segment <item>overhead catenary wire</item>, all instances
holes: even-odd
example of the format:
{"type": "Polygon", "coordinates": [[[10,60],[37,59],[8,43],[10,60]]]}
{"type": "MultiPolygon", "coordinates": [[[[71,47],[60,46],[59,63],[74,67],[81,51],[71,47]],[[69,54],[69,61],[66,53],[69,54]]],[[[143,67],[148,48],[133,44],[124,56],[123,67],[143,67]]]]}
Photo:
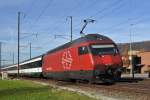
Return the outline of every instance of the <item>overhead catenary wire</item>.
{"type": "MultiPolygon", "coordinates": [[[[42,11],[36,19],[33,25],[32,25],[30,29],[31,31],[36,24],[37,24],[41,17],[46,11],[46,10],[52,2],[54,0],[49,0],[49,1],[45,7],[44,7],[42,11]]],[[[79,2],[74,6],[76,7],[71,8],[73,9],[68,10],[68,12],[61,17],[65,17],[66,15],[66,14],[70,13],[77,7],[79,7],[77,6],[81,3],[79,2]]],[[[26,36],[22,37],[22,39],[28,38],[34,35],[33,34],[26,36]]],[[[43,33],[46,34],[50,33],[48,32],[42,32],[42,34],[43,36],[43,33]]],[[[55,32],[51,33],[52,34],[56,35],[53,33],[55,32]]],[[[41,35],[41,34],[37,34],[40,35],[41,35]]],[[[53,26],[55,26],[54,24],[53,26]]],[[[55,31],[55,28],[54,29],[55,31]]],[[[41,33],[41,32],[40,31],[40,33],[41,33]]]]}
{"type": "MultiPolygon", "coordinates": [[[[119,2],[121,1],[117,0],[116,1],[110,4],[108,4],[110,5],[103,8],[104,9],[97,11],[100,13],[101,11],[101,13],[105,11],[106,10],[110,9],[115,6],[119,4],[116,2],[120,1],[119,2]],[[117,3],[117,4],[116,5],[116,3],[117,3]],[[110,6],[112,7],[109,7],[110,6]]],[[[97,15],[100,15],[96,13],[95,14],[90,16],[91,17],[92,16],[93,17],[97,15]]],[[[73,35],[77,35],[76,36],[78,35],[74,33],[73,35]]],[[[54,29],[52,30],[57,30],[55,29],[54,29]]],[[[98,0],[94,0],[96,1],[98,0]]],[[[92,4],[94,4],[93,2],[92,4]]],[[[54,32],[53,31],[53,33],[54,33],[54,32]]]]}
{"type": "MultiPolygon", "coordinates": [[[[75,9],[79,6],[80,2],[78,2],[73,8],[69,10],[63,15],[62,14],[62,18],[67,16],[75,9]]],[[[59,21],[58,19],[53,25],[53,26],[57,26],[57,24],[61,23],[60,19],[59,21]]],[[[48,34],[50,32],[42,32],[43,33],[48,34]]],[[[55,35],[54,31],[53,33],[52,31],[51,36],[52,34],[55,35]]],[[[38,35],[42,35],[44,34],[40,34],[38,35]]],[[[52,29],[55,30],[55,28],[52,29]]],[[[62,20],[62,19],[61,18],[61,20],[62,20]]],[[[41,32],[40,32],[40,33],[41,33],[41,32]]]]}
{"type": "MultiPolygon", "coordinates": [[[[116,3],[121,2],[120,0],[116,0],[116,1],[110,4],[97,12],[93,15],[92,15],[89,17],[88,18],[94,17],[95,16],[99,14],[97,13],[101,13],[104,12],[104,11],[109,9],[115,6],[116,3]]],[[[94,4],[98,4],[96,2],[98,1],[96,0],[95,1],[88,5],[88,7],[92,7],[94,4]]],[[[77,27],[81,25],[79,24],[75,25],[74,28],[75,29],[77,25],[77,27]]],[[[77,36],[78,34],[79,33],[75,33],[73,34],[77,36]]],[[[56,30],[56,29],[57,28],[53,29],[56,30]]]]}
{"type": "Polygon", "coordinates": [[[135,17],[133,18],[129,18],[126,20],[116,24],[109,27],[103,30],[105,31],[102,32],[105,32],[118,26],[120,26],[129,22],[135,19],[136,18],[137,18],[139,17],[135,17]]]}
{"type": "MultiPolygon", "coordinates": [[[[137,17],[129,18],[127,20],[123,21],[122,22],[118,23],[107,28],[103,32],[107,32],[109,30],[114,28],[117,28],[119,26],[123,25],[124,24],[128,23],[131,24],[131,21],[134,21],[132,22],[133,23],[133,25],[136,25],[136,24],[142,23],[143,21],[145,21],[145,19],[140,19],[140,16],[136,16],[137,17]],[[138,19],[138,20],[137,20],[138,19]],[[139,19],[140,19],[140,20],[139,19]]],[[[104,18],[105,17],[105,15],[101,16],[101,18],[104,18]]],[[[150,19],[150,18],[146,18],[146,20],[150,19]]],[[[93,16],[90,16],[93,17],[93,16]]],[[[117,8],[119,7],[119,6],[117,8]]],[[[121,5],[120,5],[121,6],[121,5]]]]}
{"type": "Polygon", "coordinates": [[[92,18],[100,14],[109,9],[110,9],[115,6],[122,2],[122,0],[116,0],[116,1],[108,5],[102,9],[93,14],[94,15],[89,16],[89,18],[92,18]]]}
{"type": "MultiPolygon", "coordinates": [[[[33,22],[31,26],[29,25],[30,26],[30,30],[34,29],[32,28],[36,26],[38,22],[44,14],[50,5],[52,4],[53,0],[49,0],[48,3],[47,2],[44,8],[43,8],[39,15],[35,20],[34,23],[33,22]]],[[[33,36],[35,34],[30,34],[27,36],[22,37],[22,39],[23,39],[33,36]]]]}
{"type": "Polygon", "coordinates": [[[111,30],[121,26],[125,24],[131,25],[131,24],[135,26],[135,25],[148,21],[150,18],[150,17],[146,18],[143,19],[142,17],[142,19],[138,16],[137,16],[133,18],[129,18],[126,20],[116,24],[109,27],[104,30],[103,31],[103,32],[107,32],[111,30]],[[137,21],[137,19],[138,19],[138,20],[137,21]]]}
{"type": "MultiPolygon", "coordinates": [[[[110,7],[109,6],[112,6],[121,0],[116,0],[116,1],[112,3],[108,6],[106,7],[94,14],[94,15],[90,16],[91,17],[92,17],[96,14],[99,12],[99,13],[104,11],[105,10],[112,8],[110,7]]],[[[91,3],[93,4],[88,5],[88,7],[96,3],[98,1],[96,0],[93,2],[91,3]]],[[[73,7],[72,9],[67,12],[67,14],[67,16],[69,12],[70,14],[74,8],[75,8],[77,7],[73,7]]],[[[52,25],[55,26],[60,23],[56,23],[60,21],[59,20],[55,23],[57,24],[52,25]]],[[[65,17],[66,15],[65,13],[62,17],[65,17]]],[[[56,28],[53,28],[53,30],[56,30],[56,28]]],[[[78,7],[78,2],[77,5],[78,7]]],[[[45,33],[46,33],[46,32],[45,31],[45,33]]]]}
{"type": "Polygon", "coordinates": [[[25,13],[24,22],[26,20],[29,14],[32,10],[35,4],[36,2],[37,4],[37,0],[32,0],[31,5],[30,3],[30,7],[28,7],[28,9],[23,13],[25,13]]]}
{"type": "MultiPolygon", "coordinates": [[[[64,13],[61,17],[62,18],[53,23],[53,26],[56,26],[61,23],[65,23],[65,21],[66,20],[61,21],[64,17],[64,20],[67,16],[71,15],[69,14],[73,12],[73,10],[77,9],[75,8],[79,8],[78,7],[81,3],[82,2],[77,2],[75,6],[73,7],[72,8],[72,9],[70,9],[64,13]]],[[[51,29],[51,31],[56,30],[56,28],[53,28],[49,27],[47,28],[48,30],[51,29]]]]}
{"type": "MultiPolygon", "coordinates": [[[[53,24],[53,26],[58,26],[60,23],[65,23],[65,21],[61,21],[65,17],[66,18],[70,13],[72,13],[73,11],[76,10],[77,8],[80,8],[78,6],[82,4],[81,2],[78,2],[74,7],[72,7],[72,9],[69,10],[64,14],[61,17],[62,19],[58,20],[53,24]]],[[[91,3],[89,5],[88,4],[86,8],[91,6],[96,3],[98,0],[95,0],[91,3]]],[[[51,31],[54,31],[59,29],[56,29],[56,27],[55,28],[51,28],[51,27],[50,28],[47,28],[48,30],[51,29],[51,31]]],[[[47,33],[45,32],[45,33],[47,33]]],[[[57,27],[58,28],[58,27],[57,27]]],[[[49,31],[48,31],[49,32],[49,31]]],[[[54,32],[53,33],[54,33],[54,32]]]]}
{"type": "Polygon", "coordinates": [[[32,30],[33,26],[35,26],[40,19],[48,8],[51,4],[52,4],[53,0],[49,0],[48,2],[42,10],[39,15],[35,20],[35,21],[32,26],[31,28],[32,30]]]}
{"type": "MultiPolygon", "coordinates": [[[[124,2],[120,0],[116,0],[116,1],[114,1],[113,3],[109,4],[103,8],[97,11],[97,12],[89,16],[89,17],[86,18],[91,18],[91,19],[94,19],[94,17],[98,16],[98,15],[102,15],[99,19],[102,20],[102,18],[104,18],[107,17],[107,14],[102,15],[103,12],[106,12],[106,11],[111,9],[115,11],[117,9],[118,10],[118,8],[120,8],[122,3],[124,2]],[[117,7],[115,8],[115,7],[117,7]],[[112,8],[113,8],[113,9],[112,8]]],[[[80,24],[75,25],[75,28],[74,29],[77,30],[77,27],[79,27],[80,26],[80,24]]]]}

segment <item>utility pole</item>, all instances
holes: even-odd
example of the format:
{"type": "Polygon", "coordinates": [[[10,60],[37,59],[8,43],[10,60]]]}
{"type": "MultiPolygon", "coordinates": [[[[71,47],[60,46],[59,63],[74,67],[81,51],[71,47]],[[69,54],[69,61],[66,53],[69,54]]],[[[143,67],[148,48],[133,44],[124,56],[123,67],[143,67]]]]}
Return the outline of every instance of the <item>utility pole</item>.
{"type": "Polygon", "coordinates": [[[72,16],[70,16],[71,22],[71,43],[72,41],[72,16]]]}
{"type": "Polygon", "coordinates": [[[70,20],[70,41],[72,42],[73,35],[72,34],[72,16],[69,16],[70,20]]]}
{"type": "Polygon", "coordinates": [[[12,54],[12,59],[14,65],[14,51],[12,54]]]}
{"type": "Polygon", "coordinates": [[[30,60],[31,58],[31,42],[30,44],[30,60]]]}
{"type": "Polygon", "coordinates": [[[1,60],[2,62],[1,56],[2,46],[2,42],[0,42],[0,73],[1,71],[1,67],[2,65],[1,60]]]}
{"type": "Polygon", "coordinates": [[[31,42],[29,43],[29,47],[30,51],[29,49],[30,53],[29,52],[30,56],[30,60],[32,57],[32,48],[39,49],[42,47],[33,46],[31,42]]]}
{"type": "Polygon", "coordinates": [[[133,24],[131,24],[130,27],[130,64],[131,68],[130,73],[132,76],[133,79],[134,77],[134,69],[133,62],[132,51],[133,53],[132,48],[132,32],[131,31],[133,24]]]}
{"type": "Polygon", "coordinates": [[[19,67],[20,57],[20,12],[18,12],[18,63],[17,69],[18,71],[17,76],[19,79],[19,73],[20,65],[19,67]]]}

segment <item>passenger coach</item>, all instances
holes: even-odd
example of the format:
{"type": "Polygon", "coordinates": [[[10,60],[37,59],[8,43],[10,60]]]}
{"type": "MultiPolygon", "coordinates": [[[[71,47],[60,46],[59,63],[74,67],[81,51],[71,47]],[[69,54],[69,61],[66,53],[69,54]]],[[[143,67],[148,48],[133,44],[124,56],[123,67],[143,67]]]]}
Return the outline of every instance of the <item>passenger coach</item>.
{"type": "MultiPolygon", "coordinates": [[[[20,65],[19,72],[20,76],[30,76],[37,77],[41,76],[42,72],[42,56],[39,56],[34,58],[21,62],[20,65]]],[[[13,64],[15,65],[9,65],[6,67],[2,68],[2,71],[6,72],[10,75],[17,75],[18,71],[17,66],[17,64],[13,64]]]]}

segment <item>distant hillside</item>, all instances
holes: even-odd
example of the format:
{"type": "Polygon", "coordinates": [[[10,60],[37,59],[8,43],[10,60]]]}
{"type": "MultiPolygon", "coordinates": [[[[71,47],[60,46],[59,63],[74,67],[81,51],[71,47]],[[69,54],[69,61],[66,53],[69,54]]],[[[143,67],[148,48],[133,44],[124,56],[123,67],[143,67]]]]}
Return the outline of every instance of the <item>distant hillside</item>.
{"type": "MultiPolygon", "coordinates": [[[[140,42],[136,42],[132,43],[132,48],[133,50],[142,51],[150,51],[150,41],[144,41],[140,42]]],[[[128,43],[119,43],[117,44],[121,54],[126,50],[129,49],[129,45],[131,44],[128,43]]]]}

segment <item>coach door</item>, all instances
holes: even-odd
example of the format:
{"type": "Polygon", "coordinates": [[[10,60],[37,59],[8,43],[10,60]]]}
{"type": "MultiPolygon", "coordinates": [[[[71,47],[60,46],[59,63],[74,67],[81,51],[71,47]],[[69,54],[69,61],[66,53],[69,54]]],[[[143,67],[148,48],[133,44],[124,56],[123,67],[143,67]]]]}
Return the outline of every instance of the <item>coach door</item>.
{"type": "Polygon", "coordinates": [[[85,70],[87,66],[87,62],[88,64],[87,59],[89,58],[88,55],[89,57],[88,52],[89,54],[88,50],[89,51],[87,46],[82,46],[78,48],[78,61],[79,59],[78,65],[80,69],[79,72],[80,76],[83,77],[85,76],[85,70]]]}

